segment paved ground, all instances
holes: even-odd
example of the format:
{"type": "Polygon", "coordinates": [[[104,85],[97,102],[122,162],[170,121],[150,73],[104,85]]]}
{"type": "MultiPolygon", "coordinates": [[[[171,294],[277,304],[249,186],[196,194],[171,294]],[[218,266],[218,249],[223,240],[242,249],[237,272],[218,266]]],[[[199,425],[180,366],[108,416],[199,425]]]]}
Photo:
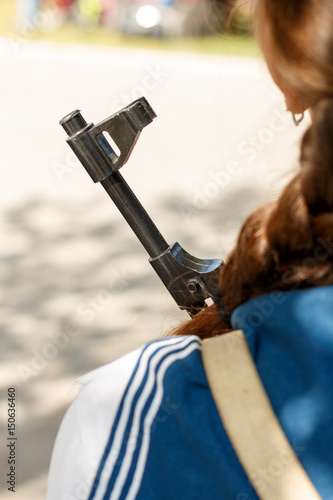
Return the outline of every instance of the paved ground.
{"type": "Polygon", "coordinates": [[[296,165],[298,138],[304,127],[296,130],[285,112],[283,100],[272,84],[261,62],[228,58],[82,47],[43,45],[24,40],[0,40],[1,79],[0,84],[1,189],[0,240],[2,294],[1,309],[0,421],[2,426],[0,447],[1,499],[12,498],[6,490],[4,475],[8,472],[6,438],[8,386],[17,389],[17,432],[18,478],[16,499],[41,500],[44,496],[51,450],[60,421],[76,390],[70,388],[78,376],[131,350],[149,339],[159,337],[169,328],[187,318],[174,305],[147,262],[147,256],[101,187],[93,184],[82,167],[77,164],[65,142],[65,135],[58,124],[59,118],[79,107],[87,120],[96,123],[144,93],[158,114],[158,119],[144,131],[129,163],[122,172],[169,242],[176,241],[197,257],[224,257],[232,247],[240,224],[252,208],[278,192],[296,165]]]}

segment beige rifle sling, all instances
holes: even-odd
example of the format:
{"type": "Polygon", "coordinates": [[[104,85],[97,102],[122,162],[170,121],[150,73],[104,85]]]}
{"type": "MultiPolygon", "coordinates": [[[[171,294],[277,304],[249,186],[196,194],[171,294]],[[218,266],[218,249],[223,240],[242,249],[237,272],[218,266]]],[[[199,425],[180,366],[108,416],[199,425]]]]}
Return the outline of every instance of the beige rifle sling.
{"type": "Polygon", "coordinates": [[[321,498],[297,457],[286,436],[275,414],[258,373],[242,331],[237,331],[203,341],[202,354],[204,367],[211,391],[223,424],[239,460],[256,492],[261,500],[317,500],[321,498]]]}

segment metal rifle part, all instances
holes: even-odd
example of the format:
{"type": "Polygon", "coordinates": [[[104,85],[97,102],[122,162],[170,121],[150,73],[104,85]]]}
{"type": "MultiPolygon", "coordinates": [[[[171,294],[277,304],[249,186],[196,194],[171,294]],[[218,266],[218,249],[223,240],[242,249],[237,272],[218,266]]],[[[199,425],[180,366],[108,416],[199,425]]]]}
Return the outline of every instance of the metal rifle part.
{"type": "Polygon", "coordinates": [[[214,293],[218,288],[218,280],[223,261],[219,259],[208,260],[194,257],[187,252],[177,243],[169,245],[130,188],[118,170],[127,162],[143,128],[152,122],[156,115],[146,99],[142,97],[96,125],[87,123],[78,109],[63,118],[60,123],[68,135],[67,142],[95,183],[100,182],[128,223],[150,256],[149,260],[152,266],[180,308],[187,310],[191,317],[206,306],[206,299],[213,298],[214,293]],[[104,132],[108,133],[119,150],[117,154],[104,135],[104,132]]]}

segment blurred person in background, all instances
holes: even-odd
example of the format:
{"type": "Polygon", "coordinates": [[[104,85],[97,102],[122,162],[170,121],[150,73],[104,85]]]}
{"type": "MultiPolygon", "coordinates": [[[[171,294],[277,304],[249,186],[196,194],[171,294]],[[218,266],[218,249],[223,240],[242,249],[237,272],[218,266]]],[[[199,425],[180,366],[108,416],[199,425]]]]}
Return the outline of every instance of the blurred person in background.
{"type": "Polygon", "coordinates": [[[20,30],[23,31],[27,29],[32,30],[37,24],[37,17],[39,9],[40,4],[40,0],[17,0],[17,23],[20,30]]]}
{"type": "Polygon", "coordinates": [[[115,28],[117,23],[118,10],[119,0],[102,0],[102,4],[101,20],[102,24],[108,28],[115,28]]]}
{"type": "Polygon", "coordinates": [[[55,0],[55,3],[61,12],[65,20],[66,19],[71,19],[73,14],[73,9],[75,4],[75,0],[55,0]]]}
{"type": "Polygon", "coordinates": [[[258,39],[272,77],[285,96],[287,107],[298,124],[307,108],[311,110],[313,122],[303,137],[300,155],[300,169],[277,200],[256,210],[243,225],[235,248],[223,266],[214,304],[175,330],[171,337],[158,340],[83,377],[79,394],[65,416],[56,441],[50,471],[47,500],[83,498],[91,500],[104,499],[172,500],[176,499],[271,500],[331,500],[333,496],[333,285],[333,14],[332,0],[257,0],[256,5],[256,26],[258,39]],[[217,345],[216,340],[225,339],[225,365],[236,365],[226,372],[223,362],[214,376],[227,389],[232,387],[222,411],[203,360],[204,346],[217,345]],[[257,389],[238,390],[230,373],[237,375],[244,369],[242,363],[228,363],[238,352],[240,345],[245,345],[258,378],[268,405],[251,404],[257,389]],[[249,461],[258,464],[257,447],[271,458],[252,470],[249,461]],[[274,456],[268,454],[275,451],[276,424],[284,444],[274,456]],[[252,426],[246,438],[236,444],[236,437],[248,428],[248,421],[252,426]],[[223,421],[223,412],[230,407],[238,409],[223,421]],[[261,443],[253,440],[253,435],[259,438],[266,436],[261,443]]]}
{"type": "Polygon", "coordinates": [[[84,29],[91,30],[96,28],[99,24],[102,12],[102,0],[76,0],[77,16],[77,22],[79,26],[84,29]]]}

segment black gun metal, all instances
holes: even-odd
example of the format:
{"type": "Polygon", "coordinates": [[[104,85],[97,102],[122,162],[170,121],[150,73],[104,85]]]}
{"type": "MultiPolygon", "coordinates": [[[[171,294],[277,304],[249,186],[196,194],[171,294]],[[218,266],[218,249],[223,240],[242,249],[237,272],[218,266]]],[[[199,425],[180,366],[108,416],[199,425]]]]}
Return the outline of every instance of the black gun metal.
{"type": "Polygon", "coordinates": [[[94,182],[100,182],[138,238],[150,256],[149,261],[156,272],[180,308],[187,311],[192,317],[205,307],[207,299],[213,298],[218,287],[219,275],[224,262],[220,259],[199,259],[189,254],[177,243],[169,245],[118,170],[127,162],[140,135],[142,130],[156,118],[156,114],[146,99],[142,97],[96,125],[87,123],[79,110],[74,111],[63,118],[60,123],[68,135],[67,142],[91,177],[94,182]],[[108,133],[115,146],[106,138],[108,133]]]}

